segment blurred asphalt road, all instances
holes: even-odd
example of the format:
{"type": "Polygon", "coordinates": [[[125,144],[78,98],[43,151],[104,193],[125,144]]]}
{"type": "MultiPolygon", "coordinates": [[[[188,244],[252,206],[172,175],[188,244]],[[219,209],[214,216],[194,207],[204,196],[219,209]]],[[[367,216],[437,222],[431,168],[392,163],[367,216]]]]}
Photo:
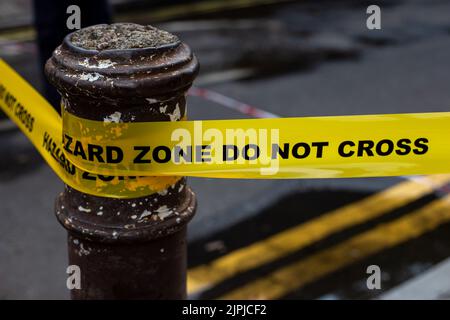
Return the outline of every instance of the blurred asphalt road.
{"type": "MultiPolygon", "coordinates": [[[[341,5],[329,5],[325,2],[288,4],[273,8],[239,12],[209,19],[164,23],[163,27],[179,34],[197,53],[203,68],[197,84],[282,116],[302,116],[447,111],[450,104],[450,1],[418,1],[382,1],[382,31],[368,31],[365,27],[365,6],[356,1],[343,1],[341,5]],[[256,52],[255,63],[248,58],[256,52]]],[[[41,159],[29,142],[18,132],[0,135],[0,214],[0,299],[31,298],[68,298],[65,286],[66,246],[64,229],[58,225],[53,214],[53,199],[62,189],[62,184],[41,159]]],[[[189,239],[192,243],[257,214],[281,197],[295,192],[315,190],[343,190],[368,193],[382,190],[398,182],[402,178],[371,178],[371,179],[256,181],[205,179],[190,179],[190,184],[199,196],[198,214],[189,226],[189,239]]],[[[35,86],[40,88],[35,45],[32,41],[19,42],[10,40],[4,34],[0,39],[0,55],[35,86]]],[[[245,117],[237,113],[200,98],[189,98],[189,119],[223,119],[245,117]]],[[[297,214],[302,215],[301,202],[297,214]]],[[[284,219],[282,210],[278,219],[284,219]]]]}

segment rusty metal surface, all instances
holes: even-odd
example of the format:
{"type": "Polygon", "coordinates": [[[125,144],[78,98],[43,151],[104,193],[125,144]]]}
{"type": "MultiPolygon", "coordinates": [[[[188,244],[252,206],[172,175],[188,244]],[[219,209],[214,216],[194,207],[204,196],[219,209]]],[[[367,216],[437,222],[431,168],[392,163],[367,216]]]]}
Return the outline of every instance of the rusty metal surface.
{"type": "MultiPolygon", "coordinates": [[[[59,221],[69,232],[69,263],[80,266],[82,277],[82,290],[72,290],[72,299],[169,299],[181,299],[186,297],[186,224],[193,217],[196,206],[196,197],[183,179],[167,189],[149,196],[133,199],[114,199],[92,196],[77,191],[67,186],[56,200],[56,214],[59,221]]],[[[185,94],[198,72],[198,62],[187,45],[179,42],[156,48],[99,51],[82,49],[71,45],[69,34],[61,46],[57,48],[46,66],[46,73],[51,83],[55,85],[63,98],[63,104],[66,110],[82,118],[102,121],[113,114],[120,113],[121,120],[125,122],[175,121],[184,117],[186,112],[185,94]]]]}

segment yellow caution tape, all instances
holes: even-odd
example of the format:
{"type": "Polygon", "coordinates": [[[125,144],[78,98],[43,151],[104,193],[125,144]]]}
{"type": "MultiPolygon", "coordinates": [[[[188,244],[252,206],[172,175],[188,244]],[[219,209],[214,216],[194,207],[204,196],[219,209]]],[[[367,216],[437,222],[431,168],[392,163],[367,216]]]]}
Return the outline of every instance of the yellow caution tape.
{"type": "Polygon", "coordinates": [[[221,178],[249,178],[253,179],[268,178],[329,178],[387,176],[445,173],[450,171],[450,152],[447,141],[450,137],[450,112],[434,113],[298,118],[234,120],[192,121],[180,123],[107,123],[82,119],[68,113],[63,114],[64,144],[67,157],[76,165],[90,172],[143,175],[176,175],[221,178]]]}
{"type": "Polygon", "coordinates": [[[115,176],[90,173],[77,168],[65,155],[62,148],[62,121],[60,116],[46,100],[0,58],[0,107],[17,125],[31,141],[49,165],[64,183],[79,191],[92,195],[117,198],[135,198],[148,195],[163,190],[177,182],[181,178],[175,177],[133,177],[128,174],[115,176]]]}
{"type": "Polygon", "coordinates": [[[446,173],[450,172],[450,153],[446,143],[450,135],[450,112],[406,114],[270,119],[132,123],[115,122],[86,120],[63,110],[63,124],[54,110],[27,84],[3,64],[0,64],[2,79],[0,83],[1,106],[33,142],[50,165],[67,184],[83,192],[114,197],[134,197],[165,187],[174,176],[189,176],[223,178],[275,179],[300,178],[331,178],[385,176],[446,173]],[[92,181],[80,178],[91,174],[115,177],[116,182],[100,180],[92,181]],[[129,179],[129,175],[138,176],[153,176],[140,179],[129,179]],[[11,103],[10,94],[21,99],[11,103]]]}

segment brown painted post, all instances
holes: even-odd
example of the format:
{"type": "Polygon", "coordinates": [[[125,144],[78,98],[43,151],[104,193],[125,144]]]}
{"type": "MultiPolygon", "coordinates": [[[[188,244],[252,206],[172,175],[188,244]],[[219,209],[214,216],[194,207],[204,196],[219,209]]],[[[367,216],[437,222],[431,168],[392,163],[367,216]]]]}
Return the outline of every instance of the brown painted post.
{"type": "MultiPolygon", "coordinates": [[[[146,197],[122,200],[88,195],[65,186],[65,191],[58,196],[55,209],[58,220],[68,231],[69,264],[79,266],[81,270],[81,290],[73,289],[71,295],[73,299],[186,299],[186,225],[195,213],[196,197],[183,179],[166,190],[146,197]]],[[[128,24],[115,24],[90,27],[68,35],[47,62],[45,70],[48,78],[61,94],[63,106],[70,112],[82,118],[102,121],[110,119],[126,122],[176,121],[184,117],[186,112],[185,94],[199,71],[198,62],[188,46],[181,42],[174,36],[152,28],[128,24]]]]}

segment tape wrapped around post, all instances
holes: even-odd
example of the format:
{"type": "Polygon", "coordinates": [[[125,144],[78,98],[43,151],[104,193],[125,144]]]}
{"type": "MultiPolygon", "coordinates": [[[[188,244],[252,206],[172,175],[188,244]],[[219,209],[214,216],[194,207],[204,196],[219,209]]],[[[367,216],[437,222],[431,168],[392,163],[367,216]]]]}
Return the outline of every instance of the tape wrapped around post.
{"type": "Polygon", "coordinates": [[[146,176],[172,176],[174,184],[179,176],[190,176],[220,178],[276,179],[364,177],[449,173],[450,169],[450,154],[446,141],[450,135],[450,112],[297,118],[193,121],[174,122],[128,123],[86,120],[64,111],[62,120],[49,104],[13,70],[0,60],[0,106],[30,139],[51,167],[65,183],[76,189],[90,194],[120,198],[137,197],[167,188],[167,183],[160,185],[146,182],[146,176]],[[86,180],[82,177],[91,175],[114,176],[114,181],[86,180]]]}
{"type": "Polygon", "coordinates": [[[63,152],[62,137],[62,121],[60,116],[50,104],[30,85],[0,58],[0,107],[31,141],[48,164],[64,183],[79,191],[92,195],[115,198],[135,198],[151,194],[166,189],[177,182],[179,178],[174,176],[163,180],[152,177],[134,177],[130,175],[117,176],[105,175],[96,175],[80,169],[70,162],[63,152]]]}

